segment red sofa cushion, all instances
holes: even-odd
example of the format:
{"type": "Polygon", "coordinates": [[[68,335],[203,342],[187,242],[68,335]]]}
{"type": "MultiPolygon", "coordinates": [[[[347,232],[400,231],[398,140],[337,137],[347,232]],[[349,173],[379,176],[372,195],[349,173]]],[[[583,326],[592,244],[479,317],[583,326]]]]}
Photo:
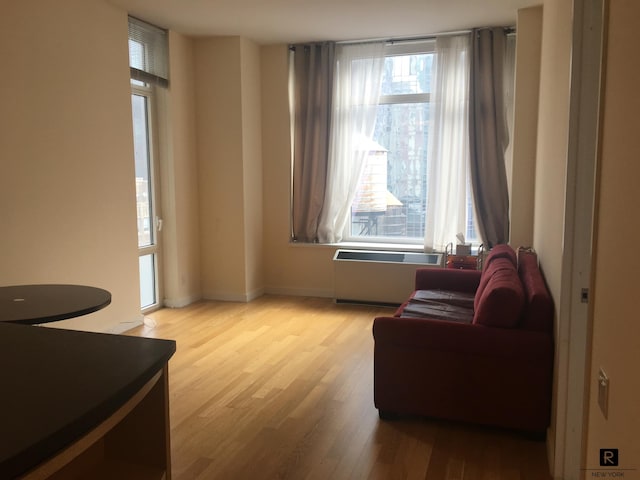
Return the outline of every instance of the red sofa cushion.
{"type": "Polygon", "coordinates": [[[519,251],[518,260],[518,271],[522,284],[527,306],[523,314],[521,325],[521,329],[546,332],[552,331],[553,315],[553,300],[547,288],[541,272],[539,269],[537,256],[534,252],[519,251]]]}
{"type": "Polygon", "coordinates": [[[401,313],[399,317],[411,317],[428,319],[433,320],[445,320],[455,322],[466,323],[471,324],[473,317],[473,309],[442,303],[431,303],[427,304],[420,302],[416,303],[409,301],[401,313]]]}
{"type": "Polygon", "coordinates": [[[500,244],[493,247],[484,262],[483,268],[479,284],[476,293],[476,301],[475,308],[477,311],[479,299],[483,292],[491,276],[496,269],[496,265],[495,264],[504,266],[507,262],[511,264],[515,270],[517,267],[517,256],[515,251],[507,244],[500,244]]]}
{"type": "Polygon", "coordinates": [[[435,289],[437,290],[417,290],[411,295],[410,300],[415,302],[434,303],[442,303],[462,307],[469,309],[473,309],[474,305],[474,300],[475,294],[471,293],[447,290],[435,289]]]}
{"type": "Polygon", "coordinates": [[[500,244],[494,246],[490,251],[485,261],[485,266],[488,266],[494,259],[499,258],[505,258],[509,260],[516,268],[517,264],[517,257],[516,253],[513,248],[506,244],[500,244]]]}
{"type": "Polygon", "coordinates": [[[476,294],[475,305],[476,305],[473,323],[486,326],[509,328],[517,327],[525,301],[524,291],[517,271],[509,259],[503,258],[497,258],[487,267],[489,276],[483,291],[476,294]]]}
{"type": "Polygon", "coordinates": [[[395,317],[413,317],[446,320],[465,323],[471,323],[473,318],[474,295],[471,293],[443,290],[416,290],[410,297],[396,312],[395,317]]]}

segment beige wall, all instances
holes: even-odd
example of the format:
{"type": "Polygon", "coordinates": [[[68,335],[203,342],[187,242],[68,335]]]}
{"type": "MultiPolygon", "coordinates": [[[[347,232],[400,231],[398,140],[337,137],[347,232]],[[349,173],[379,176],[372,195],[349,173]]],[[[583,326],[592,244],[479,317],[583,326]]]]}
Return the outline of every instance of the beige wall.
{"type": "Polygon", "coordinates": [[[261,72],[260,47],[252,41],[242,38],[241,44],[242,125],[243,133],[242,143],[243,161],[243,174],[245,245],[245,291],[248,299],[256,298],[264,293],[263,212],[263,175],[262,152],[261,72]]]}
{"type": "MultiPolygon", "coordinates": [[[[636,369],[640,364],[640,324],[637,319],[638,275],[640,260],[630,247],[640,235],[637,207],[638,183],[640,176],[640,136],[638,132],[638,113],[640,109],[640,96],[637,91],[640,84],[640,57],[637,51],[637,27],[640,23],[640,4],[635,0],[617,0],[609,2],[610,15],[606,65],[599,190],[594,275],[592,363],[589,381],[591,392],[589,399],[586,463],[586,468],[598,468],[599,448],[619,448],[620,468],[640,469],[640,417],[637,413],[640,396],[640,377],[636,369]],[[600,366],[610,378],[609,415],[606,420],[598,408],[596,383],[600,366]]],[[[626,478],[639,478],[640,472],[626,472],[626,478]]]]}
{"type": "Polygon", "coordinates": [[[258,47],[248,40],[238,37],[195,39],[196,117],[199,203],[200,207],[200,232],[202,292],[205,298],[226,300],[245,301],[262,294],[262,219],[260,82],[260,64],[258,47]]]}
{"type": "Polygon", "coordinates": [[[160,139],[164,144],[161,148],[161,183],[163,228],[161,234],[163,251],[164,305],[171,307],[178,307],[186,305],[201,298],[199,216],[196,144],[196,129],[195,114],[196,104],[194,70],[195,66],[193,41],[182,35],[170,31],[170,76],[171,80],[169,90],[159,90],[161,127],[159,133],[160,139]]]}
{"type": "Polygon", "coordinates": [[[515,99],[513,143],[513,159],[510,182],[510,244],[515,247],[533,245],[533,233],[536,153],[541,50],[542,34],[542,6],[518,10],[517,22],[516,65],[515,99]]]}
{"type": "Polygon", "coordinates": [[[568,150],[572,15],[572,0],[546,0],[543,7],[543,27],[537,147],[536,152],[534,220],[533,245],[539,256],[540,263],[555,303],[556,310],[554,388],[548,450],[551,464],[558,468],[562,463],[564,438],[555,438],[558,434],[562,435],[566,412],[567,358],[568,332],[566,326],[567,320],[559,317],[558,313],[561,302],[566,169],[568,150]]]}
{"type": "Polygon", "coordinates": [[[244,293],[244,242],[242,137],[240,37],[226,38],[203,38],[195,40],[197,119],[196,123],[199,191],[201,247],[201,272],[203,295],[207,298],[233,298],[244,293]]]}
{"type": "Polygon", "coordinates": [[[268,293],[321,296],[329,297],[333,296],[333,265],[331,260],[335,251],[334,247],[311,245],[293,245],[289,243],[290,229],[291,138],[288,93],[288,49],[286,45],[262,46],[262,96],[263,130],[265,257],[265,282],[268,293]]]}
{"type": "Polygon", "coordinates": [[[565,183],[568,142],[569,100],[572,20],[571,15],[571,0],[547,0],[544,5],[541,65],[540,94],[535,183],[534,244],[539,254],[547,281],[557,303],[560,292],[562,253],[562,239],[564,219],[565,183]]]}
{"type": "Polygon", "coordinates": [[[65,322],[67,326],[92,330],[123,329],[122,325],[140,321],[133,151],[127,37],[127,14],[99,0],[61,0],[54,2],[26,0],[18,2],[3,2],[0,18],[0,57],[3,63],[0,84],[0,237],[0,284],[43,283],[73,283],[95,285],[111,291],[114,302],[103,311],[65,322]]]}

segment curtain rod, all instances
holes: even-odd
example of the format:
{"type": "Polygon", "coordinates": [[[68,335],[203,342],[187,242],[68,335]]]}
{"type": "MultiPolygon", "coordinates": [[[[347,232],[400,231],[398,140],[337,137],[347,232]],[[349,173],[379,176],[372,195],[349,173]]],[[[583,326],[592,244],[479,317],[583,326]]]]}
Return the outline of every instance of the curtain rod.
{"type": "MultiPolygon", "coordinates": [[[[466,30],[462,30],[446,32],[426,36],[406,37],[385,37],[356,40],[335,41],[335,44],[340,45],[352,45],[372,43],[385,42],[389,44],[419,42],[434,40],[439,37],[446,36],[459,35],[471,33],[471,28],[466,30]]],[[[517,29],[513,26],[507,26],[505,27],[478,27],[479,30],[491,28],[503,28],[508,36],[515,35],[517,29]]],[[[304,42],[309,44],[330,43],[326,41],[324,42],[304,42]]],[[[290,50],[294,50],[295,44],[288,45],[290,50]]]]}
{"type": "MultiPolygon", "coordinates": [[[[434,40],[440,37],[444,36],[461,35],[471,33],[473,29],[462,30],[445,32],[423,36],[409,37],[386,37],[358,40],[337,41],[336,44],[355,44],[368,43],[381,42],[383,41],[390,44],[399,43],[419,42],[423,41],[434,40]]],[[[517,29],[513,26],[507,26],[501,27],[479,27],[478,30],[493,28],[503,28],[507,35],[514,35],[517,29]]]]}

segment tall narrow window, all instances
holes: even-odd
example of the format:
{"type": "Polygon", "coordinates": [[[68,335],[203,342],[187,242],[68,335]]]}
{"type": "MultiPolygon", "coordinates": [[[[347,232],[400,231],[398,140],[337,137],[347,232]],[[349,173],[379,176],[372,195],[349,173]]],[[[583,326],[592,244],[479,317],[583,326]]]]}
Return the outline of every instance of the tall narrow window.
{"type": "Polygon", "coordinates": [[[134,152],[138,240],[141,310],[146,311],[160,306],[161,290],[160,273],[161,246],[160,237],[161,221],[158,183],[157,182],[157,136],[155,126],[155,89],[168,85],[167,65],[166,32],[158,28],[130,17],[129,24],[129,49],[132,91],[131,97],[134,141],[134,152]]]}
{"type": "Polygon", "coordinates": [[[158,304],[158,236],[156,231],[158,214],[155,198],[154,179],[153,148],[151,130],[151,102],[153,98],[149,89],[137,86],[133,88],[132,99],[132,110],[134,134],[136,201],[139,256],[141,307],[144,309],[158,304]]]}

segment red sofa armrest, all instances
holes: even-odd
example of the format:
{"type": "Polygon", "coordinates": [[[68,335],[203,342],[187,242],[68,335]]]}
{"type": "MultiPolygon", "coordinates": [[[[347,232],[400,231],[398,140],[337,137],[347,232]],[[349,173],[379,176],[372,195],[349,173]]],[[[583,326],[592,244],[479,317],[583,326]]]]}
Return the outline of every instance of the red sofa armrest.
{"type": "Polygon", "coordinates": [[[415,278],[415,290],[430,290],[435,289],[457,291],[469,293],[473,293],[477,290],[482,272],[475,270],[464,270],[441,268],[417,268],[415,278]]]}

